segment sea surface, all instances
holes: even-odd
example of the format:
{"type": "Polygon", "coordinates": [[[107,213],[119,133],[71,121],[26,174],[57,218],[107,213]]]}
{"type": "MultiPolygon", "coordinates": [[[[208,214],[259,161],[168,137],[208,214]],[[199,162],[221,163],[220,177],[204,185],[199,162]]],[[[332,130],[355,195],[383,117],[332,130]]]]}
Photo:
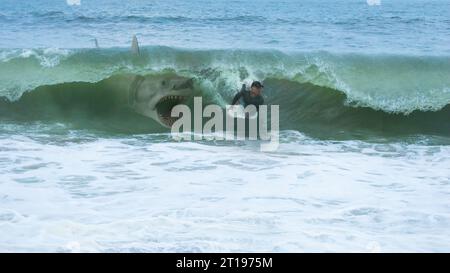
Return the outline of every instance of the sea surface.
{"type": "Polygon", "coordinates": [[[116,1],[72,0],[0,1],[0,252],[393,252],[449,252],[450,245],[450,0],[381,0],[380,5],[370,5],[364,0],[236,1],[116,1]],[[280,129],[278,150],[261,152],[262,140],[207,140],[175,141],[168,128],[120,103],[133,82],[126,79],[141,76],[157,80],[178,77],[193,80],[192,90],[206,104],[215,104],[225,108],[242,85],[259,79],[265,85],[263,93],[267,105],[279,105],[280,129]],[[140,55],[133,54],[130,48],[134,34],[139,42],[140,55]]]}

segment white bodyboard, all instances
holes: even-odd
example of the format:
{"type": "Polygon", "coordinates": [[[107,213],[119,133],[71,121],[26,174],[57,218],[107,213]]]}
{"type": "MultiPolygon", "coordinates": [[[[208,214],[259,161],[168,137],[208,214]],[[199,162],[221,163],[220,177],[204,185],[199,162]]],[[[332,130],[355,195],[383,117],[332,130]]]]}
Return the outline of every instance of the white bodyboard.
{"type": "Polygon", "coordinates": [[[227,115],[231,117],[242,119],[256,119],[258,115],[258,113],[257,111],[253,112],[246,112],[244,111],[244,107],[240,105],[231,105],[227,110],[227,115]]]}

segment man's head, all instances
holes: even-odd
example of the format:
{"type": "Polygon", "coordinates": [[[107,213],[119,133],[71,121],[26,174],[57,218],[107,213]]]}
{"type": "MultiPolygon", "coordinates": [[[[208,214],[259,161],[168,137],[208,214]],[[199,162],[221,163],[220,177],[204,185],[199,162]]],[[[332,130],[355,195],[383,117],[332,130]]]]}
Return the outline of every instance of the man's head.
{"type": "Polygon", "coordinates": [[[258,81],[254,81],[251,86],[251,92],[255,95],[261,95],[262,89],[265,87],[261,84],[262,83],[258,81]]]}

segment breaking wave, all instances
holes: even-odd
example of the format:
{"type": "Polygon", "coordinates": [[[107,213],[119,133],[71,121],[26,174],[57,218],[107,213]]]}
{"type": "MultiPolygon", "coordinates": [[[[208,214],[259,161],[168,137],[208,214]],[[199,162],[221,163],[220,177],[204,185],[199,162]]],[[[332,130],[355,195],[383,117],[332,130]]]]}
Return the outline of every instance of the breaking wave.
{"type": "MultiPolygon", "coordinates": [[[[2,116],[35,118],[50,117],[57,119],[74,112],[114,119],[121,115],[111,114],[114,109],[121,109],[115,95],[108,91],[107,82],[120,74],[159,74],[172,73],[195,78],[198,90],[208,102],[227,105],[242,83],[249,83],[253,80],[263,80],[265,84],[265,95],[267,104],[280,104],[281,129],[308,130],[312,132],[335,130],[367,130],[392,133],[428,133],[450,135],[450,61],[450,57],[422,56],[331,54],[326,52],[304,53],[284,53],[277,51],[217,50],[188,50],[163,47],[146,47],[141,49],[141,56],[133,56],[124,48],[67,50],[62,49],[0,50],[0,96],[4,98],[0,106],[2,116]]],[[[157,125],[150,128],[144,130],[154,131],[157,125]]],[[[122,126],[130,126],[130,122],[124,122],[122,126]]]]}

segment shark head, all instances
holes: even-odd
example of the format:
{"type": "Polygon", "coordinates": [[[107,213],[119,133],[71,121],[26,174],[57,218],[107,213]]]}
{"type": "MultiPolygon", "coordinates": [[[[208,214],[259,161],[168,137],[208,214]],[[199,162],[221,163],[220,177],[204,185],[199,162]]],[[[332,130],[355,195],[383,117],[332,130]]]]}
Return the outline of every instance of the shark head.
{"type": "Polygon", "coordinates": [[[193,79],[173,74],[169,74],[165,75],[158,75],[136,76],[131,85],[129,93],[129,103],[134,109],[138,113],[153,119],[162,125],[162,126],[170,128],[177,119],[176,117],[171,117],[172,108],[177,105],[185,103],[194,93],[194,83],[193,79]]]}

